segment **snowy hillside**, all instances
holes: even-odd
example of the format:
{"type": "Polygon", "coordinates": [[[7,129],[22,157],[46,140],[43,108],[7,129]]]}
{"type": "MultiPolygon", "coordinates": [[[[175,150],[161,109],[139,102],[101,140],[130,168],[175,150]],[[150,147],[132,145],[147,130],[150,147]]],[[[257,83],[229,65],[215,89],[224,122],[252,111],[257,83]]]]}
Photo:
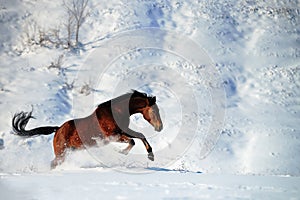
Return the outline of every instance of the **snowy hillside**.
{"type": "MultiPolygon", "coordinates": [[[[248,199],[299,198],[300,168],[300,25],[300,1],[225,1],[221,0],[207,1],[122,1],[116,0],[101,2],[90,0],[87,6],[87,15],[81,26],[78,47],[68,47],[68,13],[63,1],[0,0],[0,110],[0,193],[9,199],[34,198],[51,199],[53,192],[60,189],[56,181],[65,186],[75,181],[76,185],[67,187],[59,198],[64,200],[70,191],[82,187],[81,181],[85,181],[87,190],[75,199],[83,198],[96,199],[95,190],[100,189],[107,198],[122,199],[140,197],[147,191],[160,198],[175,198],[248,199]],[[153,147],[156,160],[152,162],[146,159],[146,153],[141,142],[136,140],[136,145],[128,156],[119,155],[117,151],[122,145],[114,144],[101,148],[72,152],[64,163],[55,170],[50,170],[50,162],[54,157],[52,143],[53,135],[28,138],[22,138],[12,135],[11,120],[15,112],[33,110],[34,119],[29,122],[27,129],[47,125],[59,125],[70,119],[89,115],[99,103],[123,94],[131,89],[137,89],[156,96],[164,125],[163,131],[158,133],[138,115],[132,116],[131,127],[144,133],[153,147]],[[43,184],[49,189],[39,189],[34,196],[26,185],[43,184]],[[21,190],[25,192],[11,196],[9,191],[21,190]],[[130,173],[142,173],[137,176],[130,173]],[[117,189],[121,187],[119,195],[117,189]]],[[[74,33],[71,37],[74,43],[74,33]]]]}

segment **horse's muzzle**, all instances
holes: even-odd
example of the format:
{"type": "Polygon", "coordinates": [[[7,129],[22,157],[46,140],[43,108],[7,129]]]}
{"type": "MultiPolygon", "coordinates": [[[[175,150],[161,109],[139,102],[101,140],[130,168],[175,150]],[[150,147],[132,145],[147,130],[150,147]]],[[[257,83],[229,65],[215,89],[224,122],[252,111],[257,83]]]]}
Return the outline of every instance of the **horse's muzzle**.
{"type": "Polygon", "coordinates": [[[163,125],[162,124],[158,126],[155,126],[155,131],[156,131],[160,132],[163,128],[163,125]]]}

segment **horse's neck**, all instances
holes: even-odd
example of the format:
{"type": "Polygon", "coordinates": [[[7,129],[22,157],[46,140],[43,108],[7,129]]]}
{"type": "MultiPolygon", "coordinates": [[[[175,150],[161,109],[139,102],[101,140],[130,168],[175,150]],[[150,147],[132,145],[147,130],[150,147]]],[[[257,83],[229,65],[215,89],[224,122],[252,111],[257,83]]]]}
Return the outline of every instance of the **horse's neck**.
{"type": "Polygon", "coordinates": [[[141,98],[133,98],[135,99],[131,99],[129,105],[130,115],[134,114],[139,113],[143,114],[142,111],[141,107],[142,108],[147,106],[147,103],[145,99],[141,98]]]}
{"type": "Polygon", "coordinates": [[[136,98],[130,99],[122,98],[124,99],[114,99],[112,100],[99,105],[98,108],[99,109],[95,112],[99,112],[102,109],[110,109],[114,114],[127,115],[132,115],[138,113],[142,113],[142,112],[141,108],[146,106],[147,104],[147,103],[144,99],[140,98],[136,98]],[[128,107],[129,104],[129,109],[128,107]],[[129,114],[128,112],[129,110],[129,114]]]}

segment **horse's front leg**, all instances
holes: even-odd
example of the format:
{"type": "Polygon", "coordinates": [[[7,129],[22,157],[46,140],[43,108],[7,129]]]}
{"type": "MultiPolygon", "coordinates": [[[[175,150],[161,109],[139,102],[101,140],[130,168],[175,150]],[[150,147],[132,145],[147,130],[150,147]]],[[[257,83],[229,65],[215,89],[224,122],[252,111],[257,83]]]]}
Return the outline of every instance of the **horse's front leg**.
{"type": "Polygon", "coordinates": [[[152,151],[152,148],[148,142],[143,134],[132,130],[130,129],[126,130],[126,133],[123,134],[126,136],[132,138],[136,138],[141,139],[146,148],[146,149],[148,153],[148,158],[152,161],[154,161],[154,155],[152,151]]]}
{"type": "Polygon", "coordinates": [[[128,143],[128,146],[124,149],[121,151],[119,152],[126,155],[127,155],[131,149],[132,149],[135,144],[134,140],[125,135],[121,135],[121,137],[116,141],[124,143],[128,143]]]}

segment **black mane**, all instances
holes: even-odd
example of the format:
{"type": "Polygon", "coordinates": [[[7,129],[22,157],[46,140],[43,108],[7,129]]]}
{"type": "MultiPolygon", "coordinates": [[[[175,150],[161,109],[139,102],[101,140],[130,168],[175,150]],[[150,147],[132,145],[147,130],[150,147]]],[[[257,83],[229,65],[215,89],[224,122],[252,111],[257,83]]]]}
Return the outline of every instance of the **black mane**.
{"type": "Polygon", "coordinates": [[[129,92],[120,96],[105,102],[98,105],[98,107],[100,106],[104,106],[111,105],[111,101],[112,101],[116,102],[121,101],[125,99],[137,97],[146,98],[149,100],[151,106],[152,105],[156,103],[156,97],[154,96],[148,95],[145,93],[140,92],[136,90],[132,89],[131,92],[129,92]]]}
{"type": "Polygon", "coordinates": [[[151,97],[153,96],[149,96],[145,93],[140,92],[136,90],[133,90],[133,88],[131,93],[127,93],[130,94],[131,94],[132,97],[139,97],[146,98],[151,97]]]}

